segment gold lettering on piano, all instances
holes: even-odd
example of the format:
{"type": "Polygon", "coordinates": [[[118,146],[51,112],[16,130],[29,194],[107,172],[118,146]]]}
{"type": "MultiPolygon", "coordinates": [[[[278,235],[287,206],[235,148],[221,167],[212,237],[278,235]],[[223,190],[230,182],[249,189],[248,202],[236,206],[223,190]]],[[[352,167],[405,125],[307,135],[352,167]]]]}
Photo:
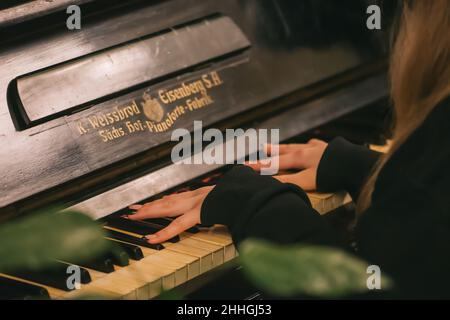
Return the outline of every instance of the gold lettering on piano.
{"type": "Polygon", "coordinates": [[[99,134],[101,137],[103,142],[113,141],[114,140],[122,137],[126,135],[126,134],[122,127],[115,128],[114,126],[110,129],[101,130],[100,129],[99,134]]]}
{"type": "Polygon", "coordinates": [[[185,114],[186,114],[186,112],[185,108],[181,106],[177,106],[174,110],[166,114],[166,116],[164,120],[157,123],[153,121],[146,121],[146,125],[149,131],[153,133],[159,133],[167,131],[172,127],[179,118],[185,114]]]}
{"type": "Polygon", "coordinates": [[[83,125],[81,122],[80,122],[77,123],[77,128],[80,135],[83,135],[89,132],[88,131],[83,125]]]}
{"type": "Polygon", "coordinates": [[[160,89],[152,94],[150,89],[145,91],[140,99],[135,99],[125,106],[115,107],[113,111],[105,113],[100,112],[80,120],[76,123],[76,130],[80,136],[86,135],[92,131],[97,133],[103,142],[107,142],[114,141],[133,134],[148,132],[153,133],[163,133],[172,129],[175,124],[180,118],[189,113],[213,105],[215,102],[209,91],[214,88],[222,86],[224,83],[218,72],[214,71],[200,76],[193,80],[189,81],[183,82],[175,87],[160,89]]]}
{"type": "Polygon", "coordinates": [[[149,93],[145,92],[143,96],[143,100],[144,100],[141,104],[143,108],[144,113],[148,119],[156,122],[160,122],[163,119],[164,115],[164,110],[160,103],[156,99],[152,99],[151,95],[149,93]]]}
{"type": "Polygon", "coordinates": [[[130,118],[137,115],[141,114],[141,112],[134,100],[131,105],[120,108],[116,108],[115,111],[108,113],[104,114],[102,113],[92,116],[88,118],[89,123],[92,129],[98,129],[102,127],[106,127],[122,121],[130,118]]]}

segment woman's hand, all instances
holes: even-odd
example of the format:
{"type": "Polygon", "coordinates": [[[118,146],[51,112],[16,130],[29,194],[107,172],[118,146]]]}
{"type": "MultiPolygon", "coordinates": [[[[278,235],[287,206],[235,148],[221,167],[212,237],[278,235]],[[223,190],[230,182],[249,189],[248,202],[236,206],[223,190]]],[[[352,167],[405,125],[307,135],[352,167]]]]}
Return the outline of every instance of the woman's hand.
{"type": "Polygon", "coordinates": [[[170,225],[155,234],[147,236],[148,241],[153,244],[161,243],[200,223],[201,208],[204,200],[207,196],[214,186],[209,186],[195,190],[166,196],[158,200],[142,205],[136,205],[130,206],[130,210],[136,210],[136,213],[127,217],[131,220],[140,220],[165,217],[177,217],[170,225]]]}
{"type": "MultiPolygon", "coordinates": [[[[297,173],[281,175],[273,177],[285,183],[291,183],[297,185],[306,191],[314,191],[317,189],[316,180],[319,163],[328,145],[326,142],[312,138],[307,144],[291,144],[279,145],[279,155],[275,155],[271,159],[277,156],[279,165],[279,170],[302,170],[297,173]]],[[[264,165],[258,162],[259,163],[253,164],[248,163],[246,164],[255,170],[259,171],[264,165]]],[[[271,154],[272,146],[268,145],[266,150],[269,155],[271,154]]]]}

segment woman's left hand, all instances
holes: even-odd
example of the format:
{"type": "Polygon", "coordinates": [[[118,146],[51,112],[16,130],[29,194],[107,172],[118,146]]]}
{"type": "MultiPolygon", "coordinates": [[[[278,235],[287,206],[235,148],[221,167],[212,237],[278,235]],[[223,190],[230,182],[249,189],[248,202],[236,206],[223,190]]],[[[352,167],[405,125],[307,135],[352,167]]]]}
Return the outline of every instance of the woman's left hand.
{"type": "MultiPolygon", "coordinates": [[[[273,177],[284,183],[290,183],[295,184],[306,191],[315,191],[317,188],[317,172],[322,157],[328,145],[326,142],[312,138],[307,144],[283,144],[278,146],[279,154],[271,158],[276,157],[280,170],[302,170],[296,173],[275,176],[273,177]]],[[[247,165],[257,171],[259,171],[264,167],[264,163],[258,162],[256,163],[247,163],[247,165]]],[[[268,144],[266,151],[269,154],[271,154],[273,146],[268,144]]]]}
{"type": "Polygon", "coordinates": [[[148,242],[154,244],[160,243],[166,241],[192,227],[200,223],[201,209],[203,202],[214,186],[208,186],[191,191],[165,196],[158,200],[142,205],[135,205],[129,207],[137,213],[127,216],[131,220],[140,220],[165,217],[177,217],[171,224],[157,233],[147,236],[148,242]]]}

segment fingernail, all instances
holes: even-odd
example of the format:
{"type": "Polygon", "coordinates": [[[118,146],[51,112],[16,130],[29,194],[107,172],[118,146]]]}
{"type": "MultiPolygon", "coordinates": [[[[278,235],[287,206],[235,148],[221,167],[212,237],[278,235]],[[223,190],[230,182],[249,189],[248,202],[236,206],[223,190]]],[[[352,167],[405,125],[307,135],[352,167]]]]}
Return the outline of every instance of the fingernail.
{"type": "Polygon", "coordinates": [[[132,205],[128,207],[133,210],[138,210],[144,206],[141,205],[132,205]]]}
{"type": "Polygon", "coordinates": [[[146,236],[147,241],[152,244],[157,243],[158,241],[157,236],[155,235],[150,235],[146,236]]]}

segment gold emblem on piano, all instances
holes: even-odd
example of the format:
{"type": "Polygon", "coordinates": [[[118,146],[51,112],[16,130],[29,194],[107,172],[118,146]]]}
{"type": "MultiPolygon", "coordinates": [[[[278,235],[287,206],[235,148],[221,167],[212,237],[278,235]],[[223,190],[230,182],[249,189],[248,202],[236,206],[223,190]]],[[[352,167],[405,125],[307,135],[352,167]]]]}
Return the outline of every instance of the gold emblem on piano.
{"type": "Polygon", "coordinates": [[[164,115],[164,110],[160,103],[159,103],[157,99],[153,99],[150,94],[149,95],[146,91],[143,95],[143,101],[141,104],[143,108],[144,113],[148,119],[155,122],[159,122],[163,119],[164,115]]]}

